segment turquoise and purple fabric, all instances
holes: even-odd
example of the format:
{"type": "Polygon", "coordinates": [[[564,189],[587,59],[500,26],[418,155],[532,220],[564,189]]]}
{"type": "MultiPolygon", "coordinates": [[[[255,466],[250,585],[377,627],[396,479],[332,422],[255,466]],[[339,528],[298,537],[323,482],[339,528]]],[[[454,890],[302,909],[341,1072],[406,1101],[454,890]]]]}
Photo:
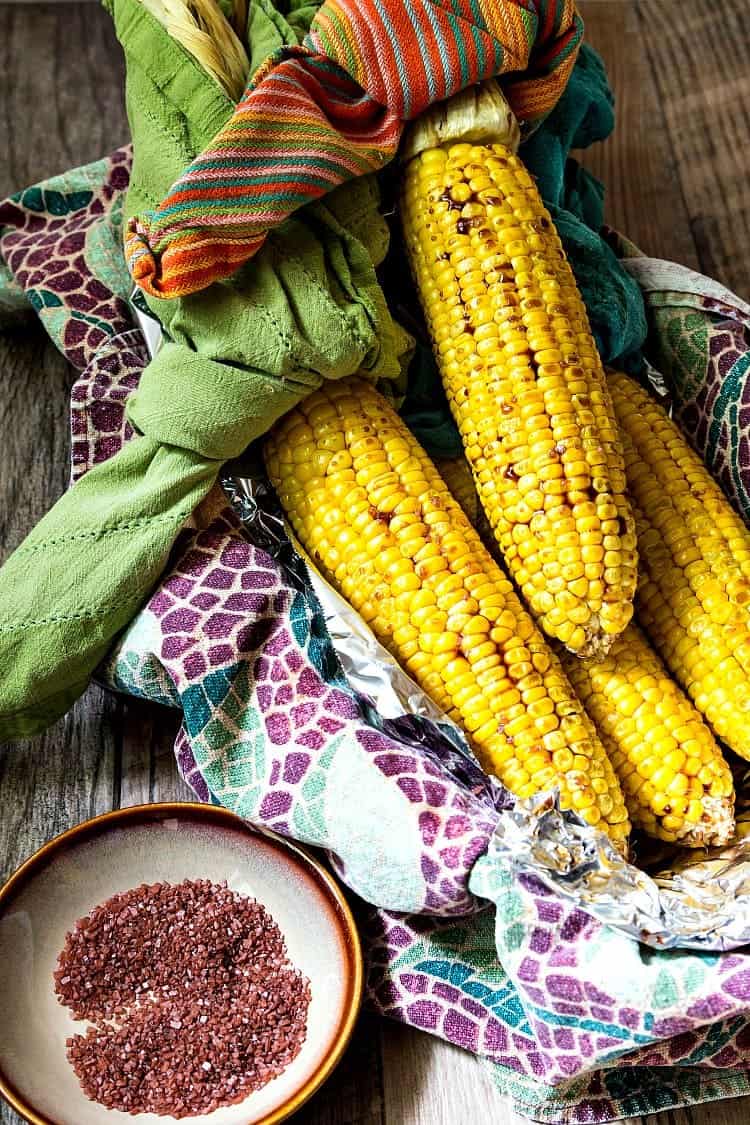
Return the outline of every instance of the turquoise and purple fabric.
{"type": "MultiPolygon", "coordinates": [[[[251,821],[327,851],[334,870],[359,898],[368,960],[368,1001],[378,1011],[460,1044],[480,1057],[520,1112],[546,1122],[602,1122],[655,1109],[750,1093],[750,955],[654,951],[605,926],[532,879],[511,879],[494,852],[493,829],[513,799],[480,770],[447,726],[412,717],[384,721],[346,680],[300,560],[270,554],[217,486],[184,527],[162,582],[101,667],[99,677],[114,688],[182,711],[182,724],[175,748],[180,769],[201,799],[223,804],[251,821]]],[[[127,150],[0,204],[0,248],[10,271],[0,307],[18,309],[23,290],[53,339],[81,373],[72,391],[73,479],[113,454],[130,438],[123,407],[149,357],[130,313],[125,265],[113,252],[129,158],[127,150]]]]}

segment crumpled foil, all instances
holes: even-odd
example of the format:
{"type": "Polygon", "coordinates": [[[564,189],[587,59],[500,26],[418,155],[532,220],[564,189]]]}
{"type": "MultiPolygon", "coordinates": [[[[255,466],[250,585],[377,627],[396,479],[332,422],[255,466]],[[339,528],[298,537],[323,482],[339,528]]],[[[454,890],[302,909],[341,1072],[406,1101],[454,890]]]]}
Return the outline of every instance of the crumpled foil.
{"type": "MultiPolygon", "coordinates": [[[[495,837],[496,852],[518,878],[535,879],[573,902],[599,920],[649,946],[719,952],[750,944],[750,835],[724,848],[695,850],[658,848],[647,870],[625,861],[604,833],[588,825],[572,811],[561,811],[556,791],[524,801],[505,795],[495,837]]],[[[462,733],[411,679],[375,637],[364,621],[321,575],[291,533],[259,460],[243,462],[241,472],[226,473],[221,485],[258,546],[280,561],[301,590],[312,585],[344,673],[355,691],[369,700],[383,720],[397,723],[408,715],[426,720],[417,737],[445,738],[466,757],[469,778],[477,763],[462,733]]],[[[161,328],[146,305],[134,294],[133,307],[153,357],[162,342],[161,328]]],[[[750,769],[737,777],[737,794],[750,793],[750,769]]],[[[657,393],[664,394],[665,386],[653,367],[647,373],[657,393]]],[[[414,730],[406,726],[402,733],[414,739],[414,730]]]]}
{"type": "MultiPolygon", "coordinates": [[[[625,860],[604,833],[587,824],[574,812],[561,810],[556,791],[524,801],[510,797],[499,819],[494,841],[496,852],[517,878],[536,879],[603,922],[645,944],[662,949],[678,948],[720,952],[750,943],[750,837],[722,849],[682,850],[656,847],[654,869],[647,871],[625,860]]],[[[300,584],[312,586],[342,667],[353,688],[370,700],[384,720],[406,715],[420,716],[452,733],[451,742],[475,761],[462,733],[400,667],[361,618],[321,575],[288,528],[259,461],[241,474],[223,477],[222,486],[256,542],[294,571],[300,584]]]]}
{"type": "Polygon", "coordinates": [[[495,833],[501,852],[516,875],[536,878],[607,924],[648,945],[662,949],[677,948],[719,952],[734,949],[750,942],[750,838],[723,848],[695,850],[674,849],[667,865],[650,873],[624,860],[604,834],[572,814],[560,811],[557,794],[544,794],[525,802],[517,801],[501,818],[495,833]]]}

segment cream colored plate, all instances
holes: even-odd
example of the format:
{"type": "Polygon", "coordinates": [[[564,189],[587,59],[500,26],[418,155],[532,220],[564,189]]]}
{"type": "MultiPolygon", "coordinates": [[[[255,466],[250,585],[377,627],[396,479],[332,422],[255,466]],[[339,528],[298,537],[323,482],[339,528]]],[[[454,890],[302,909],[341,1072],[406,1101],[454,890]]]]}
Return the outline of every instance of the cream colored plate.
{"type": "Polygon", "coordinates": [[[227,882],[232,889],[254,897],[268,909],[286,938],[290,959],[311,981],[311,995],[306,1042],[297,1058],[282,1075],[238,1105],[197,1117],[181,1118],[182,1124],[253,1125],[285,1120],[332,1070],[350,1035],[361,994],[361,958],[353,922],[338,888],[330,877],[304,853],[272,837],[261,836],[227,811],[207,806],[178,804],[125,810],[94,820],[51,842],[18,872],[0,894],[0,1086],[4,1094],[28,1120],[45,1125],[168,1125],[178,1119],[150,1114],[131,1115],[103,1108],[84,1097],[65,1054],[65,1039],[87,1025],[73,1020],[54,995],[53,971],[66,934],[78,919],[112,895],[140,884],[201,878],[227,882]]]}

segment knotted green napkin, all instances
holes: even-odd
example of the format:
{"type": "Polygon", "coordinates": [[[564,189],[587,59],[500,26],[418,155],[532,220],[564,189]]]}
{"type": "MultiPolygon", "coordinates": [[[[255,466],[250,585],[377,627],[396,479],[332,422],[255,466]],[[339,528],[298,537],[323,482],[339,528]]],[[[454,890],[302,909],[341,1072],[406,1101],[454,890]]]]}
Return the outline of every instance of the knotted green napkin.
{"type": "MultiPolygon", "coordinates": [[[[58,502],[0,570],[0,739],[32,735],[61,715],[81,693],[118,632],[129,622],[161,574],[180,528],[213,485],[223,462],[240,454],[250,442],[326,378],[339,378],[361,369],[375,378],[396,377],[412,343],[390,316],[374,271],[387,251],[388,231],[378,211],[379,189],[370,176],[344,186],[279,228],[251,264],[231,279],[183,300],[154,303],[170,338],[150,364],[128,406],[128,417],[139,434],[115,457],[95,467],[58,502]]],[[[134,165],[128,211],[155,204],[230,115],[233,105],[198,65],[135,0],[112,0],[110,7],[127,62],[127,105],[134,146],[134,165]]],[[[295,43],[313,9],[295,8],[289,23],[264,0],[251,4],[252,57],[255,64],[283,42],[295,43]]]]}

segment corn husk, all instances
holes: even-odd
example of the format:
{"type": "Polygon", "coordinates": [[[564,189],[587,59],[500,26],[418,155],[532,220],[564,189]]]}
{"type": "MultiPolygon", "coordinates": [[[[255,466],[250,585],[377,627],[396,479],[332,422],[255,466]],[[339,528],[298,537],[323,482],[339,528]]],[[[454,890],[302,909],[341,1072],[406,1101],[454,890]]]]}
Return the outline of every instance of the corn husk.
{"type": "Polygon", "coordinates": [[[186,49],[235,103],[242,97],[249,75],[249,59],[243,44],[247,19],[247,0],[233,0],[232,24],[226,19],[217,0],[141,0],[145,8],[163,25],[170,35],[186,49]]]}

